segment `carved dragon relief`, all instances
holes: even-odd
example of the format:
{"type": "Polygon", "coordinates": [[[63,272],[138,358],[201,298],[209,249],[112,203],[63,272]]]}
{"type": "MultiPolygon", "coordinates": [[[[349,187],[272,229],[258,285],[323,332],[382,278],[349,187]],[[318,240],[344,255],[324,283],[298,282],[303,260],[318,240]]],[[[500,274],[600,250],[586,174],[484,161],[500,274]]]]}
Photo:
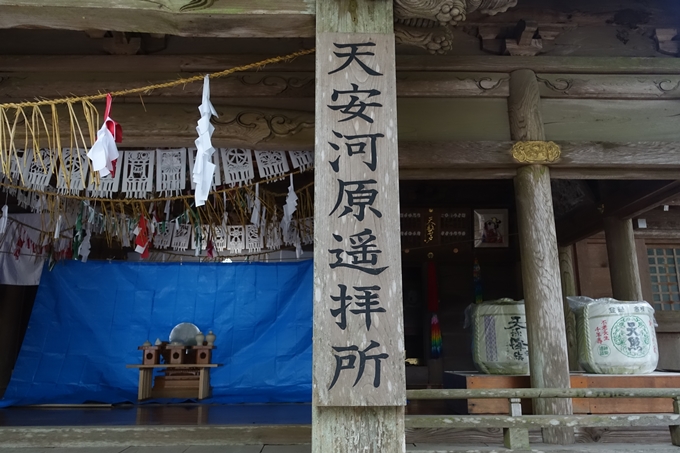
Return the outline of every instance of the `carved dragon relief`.
{"type": "Polygon", "coordinates": [[[506,11],[510,8],[517,5],[517,0],[394,0],[395,28],[396,40],[398,44],[412,45],[426,49],[431,53],[443,54],[452,48],[453,35],[448,26],[453,26],[465,20],[468,14],[478,11],[487,15],[495,15],[506,11]]]}
{"type": "Polygon", "coordinates": [[[301,113],[294,117],[281,113],[277,113],[251,110],[236,113],[226,112],[217,112],[220,116],[211,120],[216,128],[215,135],[221,138],[233,138],[251,145],[272,141],[277,138],[285,138],[296,134],[306,129],[312,129],[314,125],[314,115],[309,113],[301,113]]]}

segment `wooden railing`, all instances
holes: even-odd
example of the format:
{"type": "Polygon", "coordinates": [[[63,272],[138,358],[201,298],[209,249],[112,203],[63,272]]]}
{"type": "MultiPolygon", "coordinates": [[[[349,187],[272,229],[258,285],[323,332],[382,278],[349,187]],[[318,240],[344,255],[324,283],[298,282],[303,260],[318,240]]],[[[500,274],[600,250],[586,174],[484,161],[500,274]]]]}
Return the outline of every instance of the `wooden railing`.
{"type": "Polygon", "coordinates": [[[435,389],[407,390],[408,400],[435,400],[485,398],[507,398],[509,402],[509,415],[409,415],[406,419],[406,428],[502,428],[504,435],[504,446],[513,449],[529,449],[529,429],[557,427],[648,427],[669,426],[673,445],[680,446],[680,388],[661,389],[655,388],[638,389],[624,388],[598,388],[578,389],[532,388],[534,389],[435,389]],[[522,415],[521,398],[673,398],[674,414],[661,414],[571,415],[522,415]]]}

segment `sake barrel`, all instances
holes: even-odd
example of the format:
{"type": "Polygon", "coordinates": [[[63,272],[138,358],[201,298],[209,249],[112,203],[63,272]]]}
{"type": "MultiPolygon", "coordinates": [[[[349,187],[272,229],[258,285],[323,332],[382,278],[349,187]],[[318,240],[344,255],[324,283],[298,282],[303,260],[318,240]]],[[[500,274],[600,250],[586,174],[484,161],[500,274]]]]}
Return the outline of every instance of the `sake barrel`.
{"type": "Polygon", "coordinates": [[[582,368],[588,372],[602,374],[644,374],[654,372],[658,362],[658,350],[654,324],[654,308],[645,301],[620,301],[609,298],[595,300],[583,297],[569,297],[568,301],[576,317],[576,322],[579,362],[582,368]]]}
{"type": "Polygon", "coordinates": [[[470,313],[473,337],[473,361],[478,370],[487,374],[529,374],[529,360],[525,309],[523,301],[515,301],[511,299],[502,299],[495,301],[489,301],[473,305],[470,313]]]}

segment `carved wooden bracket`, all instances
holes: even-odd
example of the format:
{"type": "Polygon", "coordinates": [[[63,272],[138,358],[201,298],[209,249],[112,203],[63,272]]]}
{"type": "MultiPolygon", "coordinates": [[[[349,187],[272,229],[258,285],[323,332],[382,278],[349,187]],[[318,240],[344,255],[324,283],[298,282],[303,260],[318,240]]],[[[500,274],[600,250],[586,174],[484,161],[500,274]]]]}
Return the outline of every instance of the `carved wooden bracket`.
{"type": "Polygon", "coordinates": [[[477,11],[486,15],[494,15],[505,12],[510,8],[517,5],[518,0],[394,0],[394,7],[395,21],[402,24],[413,26],[431,26],[423,23],[423,21],[437,23],[442,26],[454,25],[465,20],[467,15],[477,11]]]}
{"type": "MultiPolygon", "coordinates": [[[[499,25],[480,26],[476,31],[477,36],[481,38],[483,50],[497,54],[509,54],[515,56],[534,56],[548,49],[560,34],[574,28],[574,25],[552,24],[539,24],[535,21],[523,20],[513,27],[506,27],[499,25]]],[[[476,30],[466,30],[472,33],[476,30]]]]}
{"type": "Polygon", "coordinates": [[[422,28],[399,24],[395,24],[395,39],[397,44],[412,45],[426,49],[430,54],[444,54],[452,48],[452,41],[453,37],[451,31],[446,27],[422,28]]]}
{"type": "Polygon", "coordinates": [[[466,19],[467,13],[478,12],[488,15],[494,15],[503,12],[516,5],[518,0],[394,0],[395,31],[397,43],[417,46],[425,48],[428,52],[442,54],[450,50],[452,41],[452,34],[446,27],[460,23],[466,19]]]}
{"type": "Polygon", "coordinates": [[[669,55],[678,56],[680,55],[680,30],[675,28],[668,28],[664,29],[656,29],[655,35],[658,45],[659,52],[669,55]]]}
{"type": "Polygon", "coordinates": [[[554,163],[561,157],[561,151],[560,146],[553,142],[535,141],[523,141],[515,143],[512,149],[512,157],[518,162],[531,164],[548,163],[554,163]]]}

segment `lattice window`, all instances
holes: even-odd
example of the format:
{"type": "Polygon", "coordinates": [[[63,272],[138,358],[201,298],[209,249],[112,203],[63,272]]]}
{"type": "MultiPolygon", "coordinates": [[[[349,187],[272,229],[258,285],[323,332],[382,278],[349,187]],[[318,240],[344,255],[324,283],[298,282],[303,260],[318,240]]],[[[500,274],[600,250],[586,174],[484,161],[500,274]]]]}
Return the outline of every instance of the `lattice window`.
{"type": "Polygon", "coordinates": [[[680,290],[679,286],[680,248],[655,248],[649,247],[647,251],[648,255],[648,263],[652,286],[652,303],[655,310],[668,311],[680,311],[680,290]]]}

